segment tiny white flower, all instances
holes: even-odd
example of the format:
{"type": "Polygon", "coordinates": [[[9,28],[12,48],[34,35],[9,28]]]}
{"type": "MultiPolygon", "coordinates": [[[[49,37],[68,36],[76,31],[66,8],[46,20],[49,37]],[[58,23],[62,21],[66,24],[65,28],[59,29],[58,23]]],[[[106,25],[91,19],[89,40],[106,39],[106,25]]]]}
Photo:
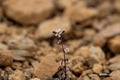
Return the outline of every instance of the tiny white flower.
{"type": "Polygon", "coordinates": [[[57,30],[56,28],[56,31],[55,36],[57,37],[61,37],[61,33],[63,32],[59,31],[62,29],[57,30]]]}
{"type": "Polygon", "coordinates": [[[65,47],[64,51],[66,52],[64,53],[68,53],[69,52],[69,48],[65,47]]]}

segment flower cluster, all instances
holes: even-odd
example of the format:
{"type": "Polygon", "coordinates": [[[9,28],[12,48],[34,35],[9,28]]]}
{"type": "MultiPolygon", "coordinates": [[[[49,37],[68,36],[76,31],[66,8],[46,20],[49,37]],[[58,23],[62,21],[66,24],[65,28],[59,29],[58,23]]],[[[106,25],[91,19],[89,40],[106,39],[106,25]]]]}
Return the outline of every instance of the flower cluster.
{"type": "MultiPolygon", "coordinates": [[[[61,34],[65,32],[66,31],[61,31],[61,29],[56,30],[58,29],[55,30],[57,31],[53,31],[53,32],[58,39],[59,39],[58,42],[59,44],[63,42],[62,41],[61,34]]],[[[65,53],[69,52],[69,48],[65,47],[64,49],[65,53]]]]}
{"type": "Polygon", "coordinates": [[[66,66],[66,61],[68,61],[68,59],[67,58],[65,58],[65,53],[68,53],[69,52],[69,48],[66,47],[63,47],[62,38],[61,36],[62,33],[64,33],[65,31],[61,31],[61,29],[54,31],[53,32],[57,38],[60,39],[58,40],[58,43],[62,45],[62,49],[61,50],[63,51],[63,54],[64,54],[64,59],[62,60],[62,62],[61,62],[61,67],[63,67],[64,68],[64,71],[63,71],[59,73],[59,78],[57,80],[59,79],[59,80],[66,80],[67,79],[67,80],[70,80],[69,76],[67,75],[67,71],[71,71],[70,67],[69,66],[66,66]],[[68,68],[69,70],[65,69],[68,68]],[[62,74],[64,74],[62,75],[62,74]],[[63,64],[64,63],[64,64],[63,64]],[[64,76],[63,76],[64,75],[64,76]]]}

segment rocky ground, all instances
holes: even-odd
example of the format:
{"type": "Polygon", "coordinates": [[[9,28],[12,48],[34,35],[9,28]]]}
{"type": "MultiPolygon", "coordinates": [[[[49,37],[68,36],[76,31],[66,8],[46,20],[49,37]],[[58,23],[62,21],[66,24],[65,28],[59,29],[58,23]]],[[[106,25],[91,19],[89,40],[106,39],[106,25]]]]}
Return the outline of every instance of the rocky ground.
{"type": "Polygon", "coordinates": [[[58,29],[65,30],[65,32],[62,36],[63,38],[64,46],[67,46],[71,51],[65,55],[68,59],[67,65],[71,68],[72,72],[67,73],[72,80],[120,80],[120,54],[119,56],[120,50],[120,0],[0,0],[0,80],[43,80],[52,77],[57,78],[59,74],[62,70],[58,70],[61,64],[60,64],[63,59],[63,53],[59,51],[61,49],[61,45],[57,44],[57,39],[52,32],[58,29]],[[107,74],[107,76],[100,76],[101,72],[107,74]]]}

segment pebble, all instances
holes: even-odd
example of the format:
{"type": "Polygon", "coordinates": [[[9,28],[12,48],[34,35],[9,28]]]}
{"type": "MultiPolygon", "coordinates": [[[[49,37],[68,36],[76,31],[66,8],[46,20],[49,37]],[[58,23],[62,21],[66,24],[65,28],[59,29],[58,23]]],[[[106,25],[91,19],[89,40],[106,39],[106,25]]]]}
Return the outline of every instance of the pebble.
{"type": "Polygon", "coordinates": [[[54,30],[58,29],[56,30],[61,29],[62,32],[64,29],[65,33],[64,34],[68,33],[68,31],[69,33],[72,28],[70,23],[69,20],[61,17],[56,17],[52,19],[50,19],[45,21],[40,24],[39,25],[37,29],[36,30],[35,34],[35,38],[40,39],[46,39],[51,37],[54,36],[53,31],[56,31],[54,30]]]}
{"type": "Polygon", "coordinates": [[[24,25],[37,24],[41,22],[47,18],[50,17],[54,10],[54,5],[52,1],[53,0],[16,0],[18,1],[14,0],[8,0],[4,2],[3,5],[4,11],[6,15],[6,16],[15,21],[19,23],[24,25]]]}
{"type": "Polygon", "coordinates": [[[13,61],[13,60],[12,56],[8,50],[0,50],[0,66],[8,66],[12,65],[13,61]]]}
{"type": "Polygon", "coordinates": [[[99,76],[95,74],[90,74],[88,75],[91,80],[101,80],[99,76]]]}
{"type": "Polygon", "coordinates": [[[101,73],[102,73],[103,68],[101,64],[94,64],[92,69],[94,73],[98,74],[101,73]]]}
{"type": "Polygon", "coordinates": [[[95,17],[97,13],[97,10],[92,8],[86,8],[85,6],[81,6],[81,4],[79,3],[77,4],[76,4],[73,6],[71,6],[66,9],[65,10],[64,14],[63,15],[64,17],[69,19],[73,22],[71,23],[80,22],[81,22],[85,20],[92,18],[90,17],[95,17]],[[87,14],[88,13],[90,14],[87,14]]]}
{"type": "Polygon", "coordinates": [[[22,71],[18,70],[16,70],[15,69],[14,74],[9,75],[9,80],[26,80],[26,78],[24,74],[23,75],[22,71]]]}
{"type": "Polygon", "coordinates": [[[83,66],[82,68],[83,64],[79,62],[80,63],[78,63],[72,67],[72,71],[76,74],[81,74],[83,71],[83,66]]]}
{"type": "Polygon", "coordinates": [[[115,36],[118,34],[120,34],[120,23],[114,23],[114,24],[106,26],[106,28],[105,28],[95,35],[93,39],[93,44],[97,46],[103,47],[107,41],[107,39],[115,36]]]}
{"type": "Polygon", "coordinates": [[[114,57],[109,59],[108,62],[111,63],[120,62],[120,55],[118,55],[114,57]]]}
{"type": "Polygon", "coordinates": [[[120,35],[116,36],[108,41],[108,46],[110,50],[114,53],[120,53],[120,35]]]}

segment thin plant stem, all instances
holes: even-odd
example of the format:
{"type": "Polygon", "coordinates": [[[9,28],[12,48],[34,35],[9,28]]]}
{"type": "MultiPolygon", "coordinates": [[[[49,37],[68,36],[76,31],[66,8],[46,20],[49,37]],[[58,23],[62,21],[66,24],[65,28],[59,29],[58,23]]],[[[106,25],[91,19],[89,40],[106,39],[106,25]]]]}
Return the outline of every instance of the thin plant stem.
{"type": "MultiPolygon", "coordinates": [[[[65,80],[66,80],[66,62],[65,57],[65,53],[63,45],[63,42],[62,44],[61,42],[63,51],[64,55],[64,61],[65,69],[64,67],[65,71],[65,80]]],[[[61,39],[62,39],[62,38],[61,37],[61,39]]]]}

